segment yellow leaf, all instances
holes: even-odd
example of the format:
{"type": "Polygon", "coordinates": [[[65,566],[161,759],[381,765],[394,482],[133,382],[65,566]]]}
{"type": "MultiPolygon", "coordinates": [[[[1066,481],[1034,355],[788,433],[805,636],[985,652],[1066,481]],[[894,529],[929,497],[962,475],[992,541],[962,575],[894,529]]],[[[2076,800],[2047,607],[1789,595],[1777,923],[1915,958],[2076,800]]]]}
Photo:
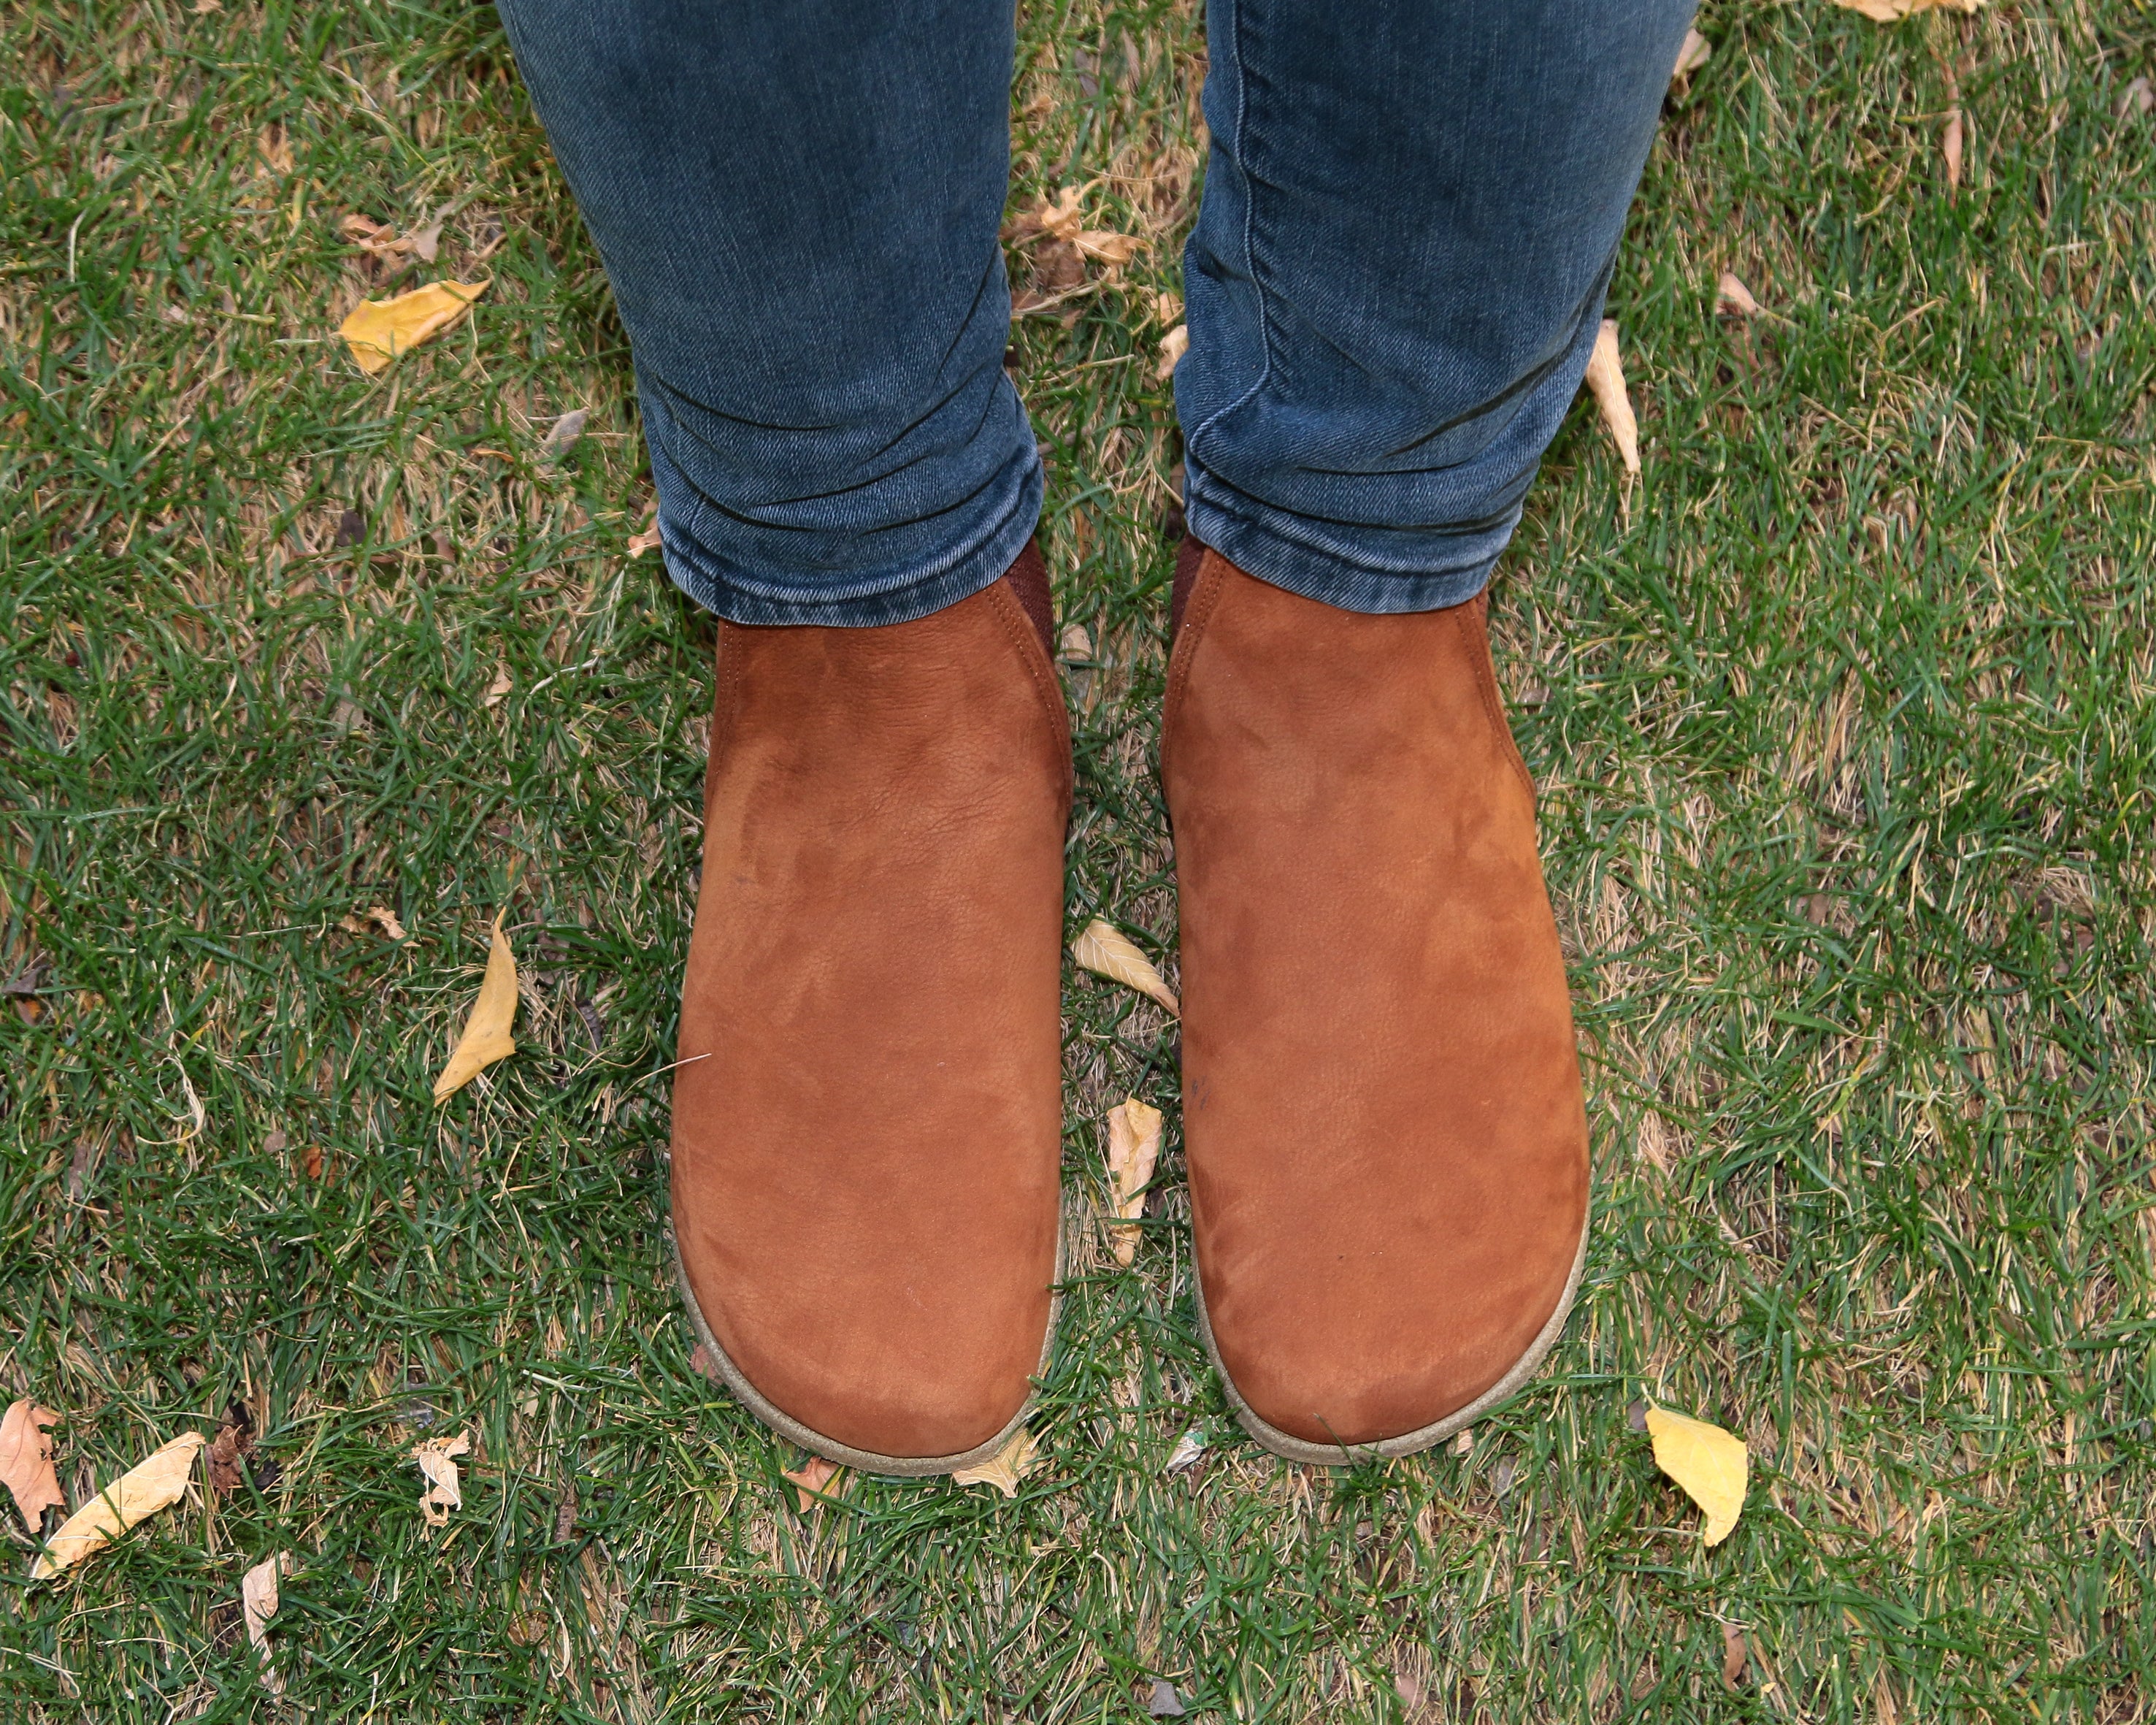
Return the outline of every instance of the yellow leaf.
{"type": "Polygon", "coordinates": [[[1078,965],[1120,982],[1152,998],[1172,1012],[1179,1016],[1179,1002],[1142,950],[1106,921],[1096,918],[1075,938],[1070,950],[1078,965]]]}
{"type": "Polygon", "coordinates": [[[114,1537],[175,1502],[186,1491],[196,1454],[206,1440],[200,1433],[189,1433],[174,1439],[108,1486],[97,1496],[66,1519],[39,1556],[30,1573],[33,1581],[58,1574],[106,1544],[114,1537]]]}
{"type": "Polygon", "coordinates": [[[410,1453],[411,1459],[421,1468],[429,1483],[419,1502],[428,1527],[439,1527],[447,1524],[451,1509],[461,1506],[460,1474],[454,1458],[469,1453],[470,1447],[468,1434],[460,1433],[453,1438],[438,1438],[418,1444],[410,1453]]]}
{"type": "Polygon", "coordinates": [[[1618,325],[1612,320],[1603,321],[1586,370],[1584,380],[1602,412],[1629,474],[1640,471],[1637,425],[1625,388],[1620,350],[1618,325]]]}
{"type": "Polygon", "coordinates": [[[1704,1511],[1703,1543],[1709,1547],[1721,1542],[1736,1526],[1747,1494],[1748,1450],[1743,1440],[1713,1424],[1650,1405],[1645,1415],[1656,1465],[1704,1511]]]}
{"type": "Polygon", "coordinates": [[[1153,1175],[1162,1135],[1163,1117],[1159,1110],[1133,1097],[1109,1112],[1108,1166],[1114,1194],[1115,1214],[1127,1219],[1110,1227],[1116,1262],[1127,1267],[1132,1263],[1142,1230],[1133,1224],[1142,1213],[1144,1189],[1153,1175]]]}
{"type": "Polygon", "coordinates": [[[1161,343],[1155,373],[1156,380],[1164,381],[1172,376],[1188,349],[1188,334],[1187,325],[1178,324],[1167,333],[1161,343]]]}
{"type": "Polygon", "coordinates": [[[362,301],[339,326],[356,363],[369,375],[381,372],[399,354],[429,340],[457,323],[491,284],[490,281],[472,284],[448,281],[434,283],[382,301],[362,301]]]}
{"type": "Polygon", "coordinates": [[[480,993],[457,1045],[434,1087],[433,1096],[439,1104],[459,1089],[488,1066],[515,1053],[516,1045],[511,1033],[517,1002],[518,986],[515,958],[501,929],[502,915],[498,914],[492,929],[490,956],[480,993]]]}
{"type": "Polygon", "coordinates": [[[951,1476],[957,1486],[988,1485],[996,1488],[1008,1498],[1016,1496],[1019,1481],[1040,1465],[1037,1441],[1024,1426],[1019,1426],[993,1459],[980,1465],[955,1470],[951,1476]]]}

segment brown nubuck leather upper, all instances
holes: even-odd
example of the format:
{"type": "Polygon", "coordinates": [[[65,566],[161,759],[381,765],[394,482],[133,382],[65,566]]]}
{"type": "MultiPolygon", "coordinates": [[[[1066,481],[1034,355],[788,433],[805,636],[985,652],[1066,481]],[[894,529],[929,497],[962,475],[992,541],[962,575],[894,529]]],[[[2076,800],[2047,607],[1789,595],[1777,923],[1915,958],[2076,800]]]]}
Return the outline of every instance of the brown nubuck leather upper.
{"type": "Polygon", "coordinates": [[[1016,570],[980,594],[916,621],[875,628],[720,626],[701,890],[685,987],[674,1107],[671,1207],[684,1280],[726,1364],[812,1447],[904,1460],[960,1456],[999,1435],[1022,1409],[1043,1357],[1057,1261],[1060,1090],[1059,985],[1065,837],[1072,781],[1068,723],[1040,625],[1047,590],[1031,547],[1016,570]]]}
{"type": "Polygon", "coordinates": [[[1480,601],[1403,616],[1354,614],[1268,585],[1205,550],[1186,587],[1166,695],[1163,760],[1179,880],[1185,1145],[1204,1309],[1222,1369],[1250,1413],[1305,1444],[1354,1445],[1424,1434],[1533,1363],[1571,1290],[1587,1214],[1586,1130],[1565,972],[1537,854],[1532,787],[1501,711],[1480,601]]]}

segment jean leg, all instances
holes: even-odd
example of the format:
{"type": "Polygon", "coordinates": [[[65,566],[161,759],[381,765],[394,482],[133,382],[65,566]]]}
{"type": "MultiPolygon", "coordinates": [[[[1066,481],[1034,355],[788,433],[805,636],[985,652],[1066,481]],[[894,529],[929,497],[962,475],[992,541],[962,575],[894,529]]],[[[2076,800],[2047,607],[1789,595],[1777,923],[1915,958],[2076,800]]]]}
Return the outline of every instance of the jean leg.
{"type": "Polygon", "coordinates": [[[608,272],[632,346],[670,574],[690,595],[735,622],[866,625],[907,620],[968,596],[1002,575],[1034,531],[1041,496],[1041,467],[1023,405],[1003,368],[1010,311],[998,231],[1007,191],[1014,14],[1005,0],[499,0],[521,73],[608,272]]]}
{"type": "Polygon", "coordinates": [[[1210,67],[1204,101],[1213,142],[1203,207],[1185,257],[1189,348],[1175,379],[1186,444],[1186,512],[1192,533],[1250,574],[1303,595],[1369,613],[1435,610],[1479,592],[1518,518],[1524,491],[1573,397],[1594,342],[1625,214],[1646,157],[1691,0],[1208,0],[1210,67]]]}

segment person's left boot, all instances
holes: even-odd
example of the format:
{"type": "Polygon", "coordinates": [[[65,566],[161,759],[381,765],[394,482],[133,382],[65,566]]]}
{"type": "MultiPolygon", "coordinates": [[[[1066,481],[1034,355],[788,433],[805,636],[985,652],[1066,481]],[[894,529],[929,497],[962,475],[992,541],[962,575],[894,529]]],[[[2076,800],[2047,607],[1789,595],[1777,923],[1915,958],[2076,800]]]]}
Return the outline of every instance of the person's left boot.
{"type": "Polygon", "coordinates": [[[1435,1444],[1508,1394],[1532,1372],[1560,1331],[1584,1257],[1588,1184],[1585,1122],[1564,966],[1537,857],[1532,788],[1502,713],[1479,600],[1440,611],[1391,616],[1355,614],[1267,585],[1193,542],[1179,569],[1162,747],[1180,905],[1184,1131],[1205,1337],[1246,1429],[1270,1449],[1301,1462],[1341,1463],[1353,1452],[1402,1455],[1435,1444]]]}

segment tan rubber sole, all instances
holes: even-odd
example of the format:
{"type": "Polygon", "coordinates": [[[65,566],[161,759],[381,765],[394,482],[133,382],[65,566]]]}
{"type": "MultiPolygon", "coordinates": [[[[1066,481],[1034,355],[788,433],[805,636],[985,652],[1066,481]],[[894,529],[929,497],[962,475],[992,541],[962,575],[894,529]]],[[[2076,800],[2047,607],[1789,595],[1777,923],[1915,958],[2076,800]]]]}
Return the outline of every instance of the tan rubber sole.
{"type": "Polygon", "coordinates": [[[1245,1431],[1262,1447],[1295,1462],[1323,1465],[1350,1465],[1360,1460],[1401,1458],[1428,1449],[1452,1435],[1512,1396],[1537,1372],[1560,1336],[1571,1310],[1584,1270],[1590,1223],[1584,1223],[1573,1267],[1555,1310],[1522,1355],[1495,1385],[1466,1406],[1429,1425],[1393,1438],[1352,1445],[1321,1444],[1298,1439],[1270,1424],[1253,1411],[1234,1383],[1220,1357],[1205,1307],[1202,1278],[1196,1280],[1198,1326],[1209,1358],[1245,1431]]]}
{"type": "MultiPolygon", "coordinates": [[[[719,1344],[700,1310],[681,1261],[675,1238],[670,1228],[666,1239],[678,1288],[696,1337],[710,1353],[726,1385],[757,1419],[784,1438],[817,1455],[857,1471],[898,1477],[926,1477],[946,1474],[992,1460],[1030,1416],[1038,1403],[1037,1389],[1029,1393],[1017,1413],[993,1439],[960,1454],[937,1457],[893,1457],[860,1450],[813,1429],[776,1407],[757,1389],[719,1344]]],[[[1035,1381],[1045,1376],[1052,1352],[1065,1268],[1066,1230],[1060,1226],[1050,1309],[1035,1381]]]]}

